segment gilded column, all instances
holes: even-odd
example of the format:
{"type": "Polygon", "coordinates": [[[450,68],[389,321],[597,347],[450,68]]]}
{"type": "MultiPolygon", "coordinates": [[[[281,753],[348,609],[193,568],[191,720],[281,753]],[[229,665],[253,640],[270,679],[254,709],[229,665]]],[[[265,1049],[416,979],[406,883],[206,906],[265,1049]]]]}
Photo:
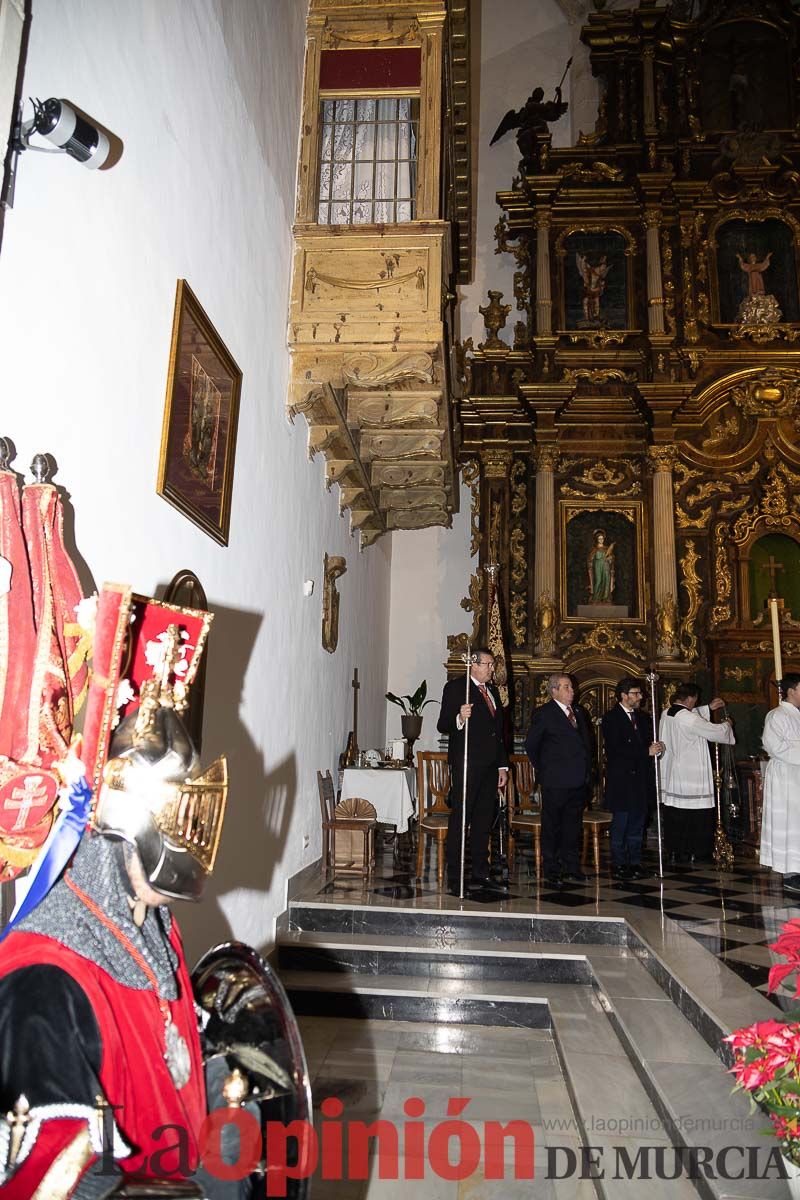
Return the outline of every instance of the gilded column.
{"type": "Polygon", "coordinates": [[[552,306],[550,276],[550,246],[549,242],[550,214],[545,212],[538,212],[536,216],[537,242],[536,271],[536,328],[538,336],[550,336],[552,332],[552,306]]]}
{"type": "Polygon", "coordinates": [[[659,239],[659,214],[654,210],[648,210],[645,214],[647,261],[648,311],[649,333],[654,334],[661,334],[665,332],[664,311],[664,302],[659,239]]]}
{"type": "Polygon", "coordinates": [[[648,453],[648,459],[653,475],[654,594],[657,657],[660,661],[679,658],[677,598],[678,594],[673,499],[673,478],[672,471],[677,451],[673,445],[650,446],[648,453]]]}
{"type": "Polygon", "coordinates": [[[556,628],[557,614],[554,599],[557,593],[556,574],[555,478],[559,457],[554,446],[539,447],[536,459],[535,527],[534,589],[535,605],[535,652],[542,657],[556,659],[556,628]]]}

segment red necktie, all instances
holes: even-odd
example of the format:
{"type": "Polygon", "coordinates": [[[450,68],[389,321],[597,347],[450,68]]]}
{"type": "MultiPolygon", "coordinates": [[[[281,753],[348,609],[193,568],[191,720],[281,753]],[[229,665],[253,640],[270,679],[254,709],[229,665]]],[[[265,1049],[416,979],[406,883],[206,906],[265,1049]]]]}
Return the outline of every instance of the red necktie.
{"type": "Polygon", "coordinates": [[[485,685],[479,685],[479,689],[488,708],[492,716],[494,716],[496,712],[496,707],[492,698],[485,685]]]}
{"type": "Polygon", "coordinates": [[[567,706],[567,716],[573,728],[577,729],[577,720],[574,711],[571,706],[567,706]]]}

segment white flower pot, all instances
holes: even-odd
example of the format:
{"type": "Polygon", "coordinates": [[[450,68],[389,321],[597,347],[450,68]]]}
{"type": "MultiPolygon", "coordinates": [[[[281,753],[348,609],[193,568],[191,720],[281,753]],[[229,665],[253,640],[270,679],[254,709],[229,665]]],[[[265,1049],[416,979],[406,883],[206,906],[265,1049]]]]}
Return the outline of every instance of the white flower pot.
{"type": "Polygon", "coordinates": [[[782,1156],[784,1165],[787,1175],[787,1181],[789,1193],[793,1200],[800,1200],[800,1167],[784,1156],[782,1156]]]}

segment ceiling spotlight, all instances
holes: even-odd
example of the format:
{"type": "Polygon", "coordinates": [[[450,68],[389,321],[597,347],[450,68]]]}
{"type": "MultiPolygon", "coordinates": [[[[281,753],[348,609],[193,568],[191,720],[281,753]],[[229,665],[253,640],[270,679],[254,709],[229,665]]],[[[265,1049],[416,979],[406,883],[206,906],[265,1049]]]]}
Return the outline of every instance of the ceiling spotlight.
{"type": "Polygon", "coordinates": [[[109,139],[99,128],[80,115],[63,99],[50,98],[44,102],[31,98],[34,111],[33,119],[22,124],[22,140],[26,148],[30,148],[29,140],[32,133],[36,133],[90,169],[97,169],[107,161],[110,151],[109,139]]]}

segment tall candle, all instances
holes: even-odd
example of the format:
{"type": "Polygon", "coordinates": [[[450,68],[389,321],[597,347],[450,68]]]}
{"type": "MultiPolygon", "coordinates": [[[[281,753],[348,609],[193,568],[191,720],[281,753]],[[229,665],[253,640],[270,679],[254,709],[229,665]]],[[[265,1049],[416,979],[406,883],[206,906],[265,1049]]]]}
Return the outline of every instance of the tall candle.
{"type": "Polygon", "coordinates": [[[779,701],[781,697],[780,686],[780,682],[782,678],[782,664],[780,638],[779,617],[778,603],[776,598],[770,598],[769,603],[771,614],[774,660],[775,676],[779,689],[779,701]]]}

